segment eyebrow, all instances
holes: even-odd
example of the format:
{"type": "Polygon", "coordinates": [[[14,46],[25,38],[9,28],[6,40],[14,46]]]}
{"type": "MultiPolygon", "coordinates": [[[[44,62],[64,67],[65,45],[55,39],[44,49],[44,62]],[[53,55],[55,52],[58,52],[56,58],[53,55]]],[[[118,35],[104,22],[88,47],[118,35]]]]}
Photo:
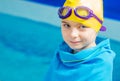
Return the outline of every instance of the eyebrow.
{"type": "Polygon", "coordinates": [[[61,22],[63,23],[67,23],[69,22],[63,21],[61,22]]]}
{"type": "MultiPolygon", "coordinates": [[[[72,24],[66,21],[60,21],[63,23],[70,24],[68,25],[72,24]]],[[[78,23],[77,25],[79,25],[78,23]]]]}

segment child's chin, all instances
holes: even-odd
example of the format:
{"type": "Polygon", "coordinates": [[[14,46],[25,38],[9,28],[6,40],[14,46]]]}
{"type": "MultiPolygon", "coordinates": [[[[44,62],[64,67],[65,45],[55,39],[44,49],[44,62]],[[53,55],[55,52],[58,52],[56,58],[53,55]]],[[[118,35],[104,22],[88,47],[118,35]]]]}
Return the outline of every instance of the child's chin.
{"type": "Polygon", "coordinates": [[[78,51],[79,51],[83,48],[77,47],[71,47],[71,49],[78,51]]]}

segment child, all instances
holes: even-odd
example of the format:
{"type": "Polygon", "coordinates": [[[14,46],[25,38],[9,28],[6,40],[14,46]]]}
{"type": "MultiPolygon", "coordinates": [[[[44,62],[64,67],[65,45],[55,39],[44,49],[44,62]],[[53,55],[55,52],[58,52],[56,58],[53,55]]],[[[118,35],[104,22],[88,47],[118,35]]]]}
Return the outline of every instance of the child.
{"type": "Polygon", "coordinates": [[[113,60],[115,55],[115,53],[111,50],[109,42],[109,39],[104,39],[96,38],[97,34],[100,31],[104,31],[106,30],[104,26],[102,26],[103,20],[103,5],[102,0],[66,0],[63,7],[59,8],[58,13],[59,17],[62,19],[61,22],[62,23],[61,27],[62,35],[64,40],[57,50],[50,67],[47,73],[47,75],[45,79],[45,81],[112,81],[112,80],[113,60]]]}

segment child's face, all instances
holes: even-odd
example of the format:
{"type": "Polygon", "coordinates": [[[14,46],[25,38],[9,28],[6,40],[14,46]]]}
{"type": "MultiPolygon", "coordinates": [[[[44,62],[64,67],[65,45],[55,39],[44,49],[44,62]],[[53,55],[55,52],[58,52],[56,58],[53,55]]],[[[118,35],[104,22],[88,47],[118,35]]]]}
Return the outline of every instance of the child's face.
{"type": "Polygon", "coordinates": [[[70,48],[74,49],[72,50],[80,51],[80,50],[88,48],[93,47],[96,45],[95,42],[96,36],[97,34],[94,29],[87,27],[79,23],[67,20],[62,20],[62,22],[61,29],[64,41],[70,46],[70,48]]]}

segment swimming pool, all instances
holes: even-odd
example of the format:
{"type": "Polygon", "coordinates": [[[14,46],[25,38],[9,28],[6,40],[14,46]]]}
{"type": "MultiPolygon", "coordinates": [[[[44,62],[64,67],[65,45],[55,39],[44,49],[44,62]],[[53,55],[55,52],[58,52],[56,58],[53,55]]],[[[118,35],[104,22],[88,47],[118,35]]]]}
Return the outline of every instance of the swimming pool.
{"type": "MultiPolygon", "coordinates": [[[[42,22],[38,22],[31,20],[19,17],[6,14],[0,13],[0,80],[3,81],[42,81],[42,80],[49,65],[49,63],[54,53],[54,51],[62,40],[60,30],[60,28],[55,26],[48,23],[42,22]]],[[[119,75],[120,77],[120,72],[118,72],[120,67],[120,42],[113,40],[111,40],[111,45],[113,50],[117,53],[114,63],[114,70],[113,81],[120,81],[119,75]]]]}
{"type": "Polygon", "coordinates": [[[53,56],[54,50],[57,46],[61,39],[60,36],[60,30],[59,28],[54,26],[47,23],[41,22],[37,22],[30,20],[13,16],[1,13],[0,16],[0,80],[3,81],[42,81],[42,79],[50,61],[52,56],[53,56]]]}

